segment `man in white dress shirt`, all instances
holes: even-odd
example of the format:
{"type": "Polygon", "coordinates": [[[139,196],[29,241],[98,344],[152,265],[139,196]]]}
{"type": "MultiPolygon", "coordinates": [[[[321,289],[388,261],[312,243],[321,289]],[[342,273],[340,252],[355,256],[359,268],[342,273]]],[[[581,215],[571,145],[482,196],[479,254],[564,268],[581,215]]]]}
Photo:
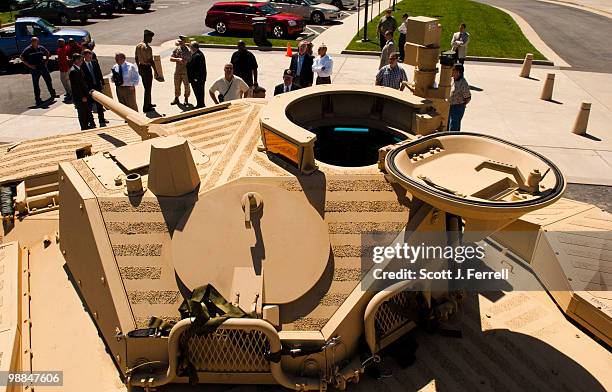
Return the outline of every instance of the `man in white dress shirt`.
{"type": "Polygon", "coordinates": [[[466,26],[464,22],[460,24],[459,31],[454,33],[451,40],[451,46],[453,51],[455,51],[455,58],[457,63],[464,64],[467,52],[467,48],[470,37],[469,33],[466,30],[466,26]]]}
{"type": "Polygon", "coordinates": [[[129,107],[138,113],[138,108],[136,100],[135,86],[139,84],[139,75],[136,67],[132,64],[126,61],[125,53],[119,52],[115,56],[116,64],[111,68],[112,76],[112,80],[116,86],[116,91],[119,102],[129,107]]]}
{"type": "Polygon", "coordinates": [[[317,74],[316,81],[316,85],[323,84],[331,84],[331,77],[333,69],[333,60],[327,53],[327,46],[323,43],[318,47],[318,57],[314,61],[312,67],[312,71],[317,74]]]}
{"type": "Polygon", "coordinates": [[[402,16],[402,21],[398,29],[399,35],[399,39],[398,46],[400,58],[399,57],[399,62],[403,62],[404,60],[405,53],[404,52],[404,47],[406,42],[407,26],[406,24],[409,16],[405,12],[402,16]]]}

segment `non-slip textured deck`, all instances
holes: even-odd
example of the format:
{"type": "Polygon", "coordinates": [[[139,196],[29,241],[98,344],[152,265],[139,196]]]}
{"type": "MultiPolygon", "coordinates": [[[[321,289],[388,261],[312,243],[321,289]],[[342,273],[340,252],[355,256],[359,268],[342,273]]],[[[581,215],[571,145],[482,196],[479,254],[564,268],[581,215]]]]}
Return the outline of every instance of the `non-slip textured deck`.
{"type": "Polygon", "coordinates": [[[0,184],[13,182],[31,177],[57,172],[59,163],[76,160],[76,150],[90,144],[92,153],[107,151],[129,144],[140,141],[140,136],[126,125],[118,126],[97,129],[70,134],[61,135],[23,141],[15,145],[3,145],[0,149],[0,184]]]}
{"type": "MultiPolygon", "coordinates": [[[[307,297],[297,303],[281,307],[281,322],[285,330],[320,330],[361,280],[361,234],[370,231],[400,232],[407,223],[408,213],[405,200],[398,201],[398,196],[376,168],[345,169],[323,165],[317,173],[307,176],[302,175],[283,161],[258,150],[261,140],[258,116],[263,105],[250,102],[235,102],[225,109],[200,116],[173,122],[171,131],[187,140],[210,158],[208,163],[197,167],[201,179],[200,194],[243,177],[256,177],[287,191],[305,193],[309,202],[321,215],[328,226],[332,254],[328,267],[321,281],[307,297]]],[[[177,309],[182,299],[176,281],[170,246],[173,229],[190,201],[183,198],[157,198],[150,192],[134,204],[119,190],[108,190],[83,161],[74,161],[73,165],[97,197],[117,264],[136,323],[144,327],[152,315],[173,321],[179,318],[177,309]]]]}

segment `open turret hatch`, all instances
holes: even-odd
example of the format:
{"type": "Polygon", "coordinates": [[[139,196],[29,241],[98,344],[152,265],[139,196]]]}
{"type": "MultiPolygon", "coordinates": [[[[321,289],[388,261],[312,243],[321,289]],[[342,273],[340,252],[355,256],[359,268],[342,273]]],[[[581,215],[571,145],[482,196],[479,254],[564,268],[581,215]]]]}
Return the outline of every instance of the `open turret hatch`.
{"type": "Polygon", "coordinates": [[[459,216],[484,220],[515,219],[528,212],[551,204],[561,196],[565,187],[565,181],[559,169],[550,161],[538,154],[522,147],[490,136],[463,132],[433,134],[402,145],[389,152],[384,160],[388,173],[414,196],[435,207],[459,216]]]}

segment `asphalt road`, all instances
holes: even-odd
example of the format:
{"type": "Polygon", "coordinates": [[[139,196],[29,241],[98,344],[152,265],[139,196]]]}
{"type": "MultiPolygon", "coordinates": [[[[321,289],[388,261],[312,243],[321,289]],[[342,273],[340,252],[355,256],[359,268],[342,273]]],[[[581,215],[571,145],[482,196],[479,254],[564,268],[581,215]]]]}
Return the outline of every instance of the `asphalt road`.
{"type": "Polygon", "coordinates": [[[211,29],[205,27],[204,20],[207,11],[216,0],[156,0],[151,9],[146,12],[139,9],[134,13],[121,13],[108,18],[104,16],[88,21],[84,26],[77,22],[70,27],[81,27],[89,31],[97,43],[109,45],[135,45],[142,40],[143,30],[149,29],[155,32],[153,45],[158,45],[164,42],[177,38],[178,34],[193,35],[211,31],[211,29]]]}
{"type": "Polygon", "coordinates": [[[612,46],[610,42],[612,35],[612,21],[608,18],[589,12],[565,6],[531,0],[476,0],[484,3],[495,5],[507,9],[519,15],[529,23],[547,45],[576,70],[597,72],[612,73],[612,46]]]}
{"type": "Polygon", "coordinates": [[[109,19],[94,19],[83,27],[92,34],[97,43],[108,45],[135,45],[142,40],[142,33],[145,28],[155,32],[152,45],[158,45],[163,42],[178,38],[178,34],[200,34],[211,30],[204,25],[205,14],[215,1],[211,0],[156,0],[148,13],[138,9],[135,14],[119,14],[109,19]]]}
{"type": "MultiPolygon", "coordinates": [[[[70,27],[84,28],[90,32],[97,43],[108,45],[135,45],[141,41],[144,29],[149,29],[155,32],[152,45],[157,45],[170,40],[176,39],[179,34],[190,35],[196,35],[213,31],[204,25],[205,16],[209,8],[219,0],[156,0],[151,9],[145,12],[139,9],[134,14],[124,13],[114,15],[110,18],[102,16],[98,19],[93,19],[82,25],[78,22],[71,25],[70,27]]],[[[330,25],[318,26],[308,25],[309,33],[321,33],[330,25]]]]}
{"type": "MultiPolygon", "coordinates": [[[[10,65],[7,73],[0,75],[0,81],[2,88],[2,92],[0,95],[0,112],[4,114],[20,114],[30,109],[38,109],[43,110],[45,105],[36,108],[33,91],[31,77],[28,69],[20,63],[15,63],[10,65]]],[[[57,62],[51,61],[49,65],[54,88],[60,97],[55,100],[63,101],[64,90],[57,69],[57,62]]],[[[115,62],[113,57],[97,57],[104,74],[107,73],[115,62]]],[[[41,98],[44,100],[49,97],[45,82],[40,78],[41,98]]]]}

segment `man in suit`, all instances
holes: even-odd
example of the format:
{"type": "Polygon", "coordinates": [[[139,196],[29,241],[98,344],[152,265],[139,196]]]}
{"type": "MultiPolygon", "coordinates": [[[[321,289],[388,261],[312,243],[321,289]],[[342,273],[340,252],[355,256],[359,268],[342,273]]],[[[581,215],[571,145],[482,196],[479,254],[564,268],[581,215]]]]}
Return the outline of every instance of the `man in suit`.
{"type": "Polygon", "coordinates": [[[292,70],[286,69],[283,74],[283,83],[279,84],[280,85],[275,86],[274,93],[275,96],[281,94],[299,89],[301,87],[293,83],[294,79],[294,75],[292,70]]]}
{"type": "Polygon", "coordinates": [[[78,53],[74,53],[72,56],[73,65],[70,70],[69,75],[74,104],[77,110],[81,130],[85,130],[90,129],[95,126],[90,108],[88,103],[90,96],[84,74],[82,70],[83,60],[82,55],[78,53]]]}
{"type": "Polygon", "coordinates": [[[190,42],[191,57],[187,63],[187,75],[197,102],[196,108],[201,108],[205,107],[204,88],[207,76],[206,61],[203,53],[199,48],[199,43],[195,41],[190,42]]]}
{"type": "Polygon", "coordinates": [[[389,59],[390,55],[396,52],[396,48],[393,39],[393,32],[389,29],[385,34],[386,43],[382,49],[381,54],[379,65],[379,70],[385,66],[389,64],[389,59]]]}
{"type": "MultiPolygon", "coordinates": [[[[84,49],[83,54],[84,62],[81,68],[83,70],[88,89],[89,90],[94,90],[102,92],[104,83],[103,76],[98,61],[93,58],[93,52],[89,49],[84,49]]],[[[90,97],[88,104],[91,111],[95,103],[100,126],[103,127],[109,122],[105,120],[104,113],[104,107],[90,97]]]]}
{"type": "Polygon", "coordinates": [[[299,48],[299,52],[292,56],[289,69],[291,70],[294,76],[295,83],[301,87],[307,87],[312,86],[313,80],[313,73],[312,68],[314,57],[308,53],[308,42],[301,41],[299,48]]]}

